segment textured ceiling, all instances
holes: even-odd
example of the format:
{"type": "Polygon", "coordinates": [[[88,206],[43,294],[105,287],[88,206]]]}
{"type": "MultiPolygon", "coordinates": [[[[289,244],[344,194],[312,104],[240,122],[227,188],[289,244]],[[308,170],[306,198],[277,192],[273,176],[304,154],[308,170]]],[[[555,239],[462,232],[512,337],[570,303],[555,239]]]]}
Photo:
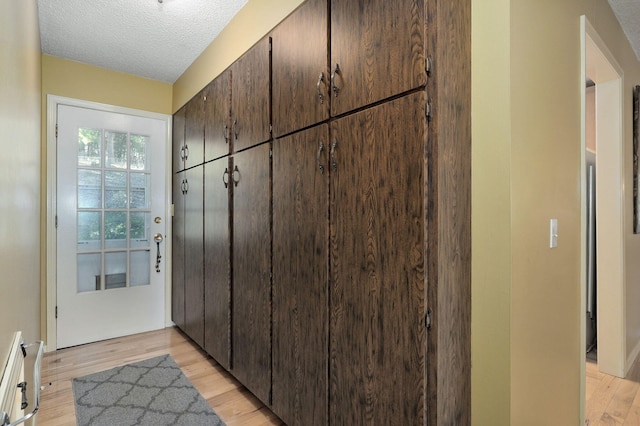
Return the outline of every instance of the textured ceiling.
{"type": "Polygon", "coordinates": [[[638,59],[640,60],[640,0],[608,0],[614,12],[633,48],[638,59]]]}
{"type": "MultiPolygon", "coordinates": [[[[245,4],[249,0],[162,0],[162,4],[156,0],[38,0],[42,53],[166,82],[173,83],[210,43],[245,4]]],[[[640,0],[608,0],[624,30],[637,56],[640,61],[640,0]]]]}
{"type": "Polygon", "coordinates": [[[173,83],[210,43],[245,4],[248,0],[162,0],[162,4],[157,0],[38,0],[38,6],[42,52],[51,55],[169,83],[173,83]]]}

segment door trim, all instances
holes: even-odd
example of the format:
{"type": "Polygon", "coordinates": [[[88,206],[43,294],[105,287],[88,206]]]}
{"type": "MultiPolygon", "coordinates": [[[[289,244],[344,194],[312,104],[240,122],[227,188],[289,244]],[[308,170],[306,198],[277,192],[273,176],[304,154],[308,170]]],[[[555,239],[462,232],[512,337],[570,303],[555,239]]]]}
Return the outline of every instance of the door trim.
{"type": "MultiPolygon", "coordinates": [[[[55,221],[57,209],[57,156],[56,135],[57,109],[58,105],[65,105],[102,111],[118,113],[160,120],[166,123],[166,144],[165,148],[166,170],[172,170],[172,116],[170,115],[64,97],[48,94],[47,98],[46,137],[46,188],[47,192],[46,207],[46,294],[44,303],[46,320],[46,351],[56,350],[57,344],[57,332],[55,315],[57,294],[57,239],[55,221]]],[[[167,260],[172,258],[171,248],[172,222],[172,195],[171,190],[172,186],[171,173],[167,172],[165,178],[165,213],[167,238],[165,238],[165,326],[171,326],[171,263],[167,260]]]]}

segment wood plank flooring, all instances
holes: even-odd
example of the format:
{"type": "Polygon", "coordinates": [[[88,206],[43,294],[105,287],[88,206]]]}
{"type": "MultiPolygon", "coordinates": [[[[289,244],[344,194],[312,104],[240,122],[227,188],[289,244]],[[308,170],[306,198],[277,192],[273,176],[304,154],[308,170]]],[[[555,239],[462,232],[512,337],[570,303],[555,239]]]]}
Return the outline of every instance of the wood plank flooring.
{"type": "Polygon", "coordinates": [[[38,416],[38,426],[64,426],[76,424],[71,382],[73,378],[165,354],[169,354],[224,422],[229,426],[284,425],[281,421],[227,372],[188,338],[175,328],[161,330],[79,346],[48,353],[44,356],[42,368],[42,384],[51,382],[51,386],[42,391],[40,409],[38,416]]]}
{"type": "MultiPolygon", "coordinates": [[[[53,383],[41,393],[41,403],[37,423],[42,426],[67,426],[76,424],[71,382],[73,378],[169,353],[194,385],[228,426],[249,426],[284,425],[281,421],[227,372],[181,332],[174,328],[161,330],[64,349],[45,354],[42,368],[42,383],[53,383]]],[[[608,425],[640,426],[640,359],[633,364],[627,378],[622,379],[599,372],[595,362],[588,361],[586,365],[586,384],[585,425],[591,426],[608,425]]]]}
{"type": "Polygon", "coordinates": [[[636,426],[640,425],[640,357],[634,364],[625,379],[612,376],[599,372],[596,363],[592,361],[586,361],[586,378],[585,395],[586,399],[585,410],[585,425],[591,426],[610,425],[617,425],[636,426]]]}

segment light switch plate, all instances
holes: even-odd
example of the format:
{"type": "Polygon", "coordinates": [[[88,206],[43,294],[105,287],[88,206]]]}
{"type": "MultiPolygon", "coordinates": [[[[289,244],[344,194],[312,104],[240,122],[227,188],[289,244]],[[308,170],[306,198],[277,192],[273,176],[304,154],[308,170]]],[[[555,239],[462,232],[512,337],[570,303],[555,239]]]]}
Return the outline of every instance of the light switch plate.
{"type": "Polygon", "coordinates": [[[555,219],[550,219],[550,225],[549,244],[550,248],[556,248],[558,245],[558,224],[557,219],[553,218],[555,219]]]}

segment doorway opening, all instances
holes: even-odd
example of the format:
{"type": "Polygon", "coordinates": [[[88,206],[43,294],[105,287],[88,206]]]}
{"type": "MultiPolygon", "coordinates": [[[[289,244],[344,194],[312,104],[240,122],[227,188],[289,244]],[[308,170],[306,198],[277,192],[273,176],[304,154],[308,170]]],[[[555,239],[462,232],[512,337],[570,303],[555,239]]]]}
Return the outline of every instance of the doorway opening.
{"type": "Polygon", "coordinates": [[[170,234],[170,174],[164,172],[171,167],[170,146],[171,116],[167,115],[49,95],[47,99],[47,316],[47,350],[158,328],[170,325],[170,264],[164,260],[171,258],[166,236],[170,234]],[[74,332],[61,334],[61,326],[66,314],[74,332]],[[132,302],[136,293],[149,306],[146,311],[132,302]]]}
{"type": "Polygon", "coordinates": [[[581,365],[582,371],[581,386],[583,422],[585,413],[586,365],[587,359],[596,354],[597,370],[612,376],[624,377],[627,367],[625,338],[624,269],[624,226],[623,197],[622,70],[595,30],[583,15],[581,19],[582,58],[582,110],[583,124],[581,174],[582,209],[581,304],[583,309],[581,315],[581,365]],[[593,110],[590,118],[588,109],[589,91],[592,91],[593,110]],[[587,87],[587,80],[593,81],[592,88],[587,87]],[[589,127],[593,132],[589,142],[589,127]]]}

